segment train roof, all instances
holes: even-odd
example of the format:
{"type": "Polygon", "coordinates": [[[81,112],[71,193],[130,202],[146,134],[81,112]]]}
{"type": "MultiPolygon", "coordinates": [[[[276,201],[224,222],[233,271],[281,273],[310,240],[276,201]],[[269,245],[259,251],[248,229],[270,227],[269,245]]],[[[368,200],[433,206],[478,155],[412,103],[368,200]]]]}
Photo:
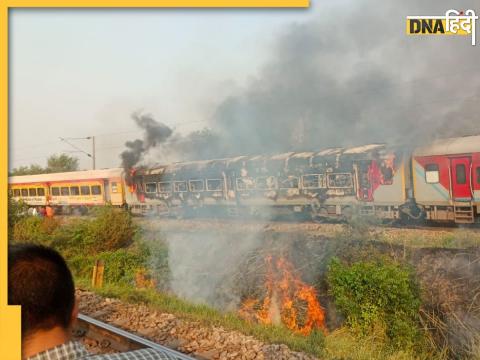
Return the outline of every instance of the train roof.
{"type": "Polygon", "coordinates": [[[31,175],[15,176],[9,177],[9,183],[12,184],[38,183],[54,181],[82,180],[99,179],[104,179],[112,177],[120,177],[124,169],[120,168],[113,168],[111,169],[87,170],[70,172],[54,173],[31,175]]]}
{"type": "Polygon", "coordinates": [[[186,170],[200,170],[220,166],[231,167],[244,162],[249,163],[259,161],[285,161],[289,159],[309,159],[313,157],[320,157],[336,155],[340,156],[344,155],[353,156],[360,158],[369,158],[387,149],[386,144],[368,144],[366,145],[344,148],[329,148],[316,152],[290,152],[267,155],[252,155],[248,156],[244,155],[231,158],[206,160],[179,162],[171,164],[159,164],[143,168],[139,168],[138,172],[144,175],[158,175],[186,170]]]}
{"type": "Polygon", "coordinates": [[[425,146],[419,147],[415,149],[413,155],[416,156],[423,156],[446,155],[464,154],[471,153],[476,153],[480,152],[480,135],[475,135],[471,136],[467,136],[454,138],[438,139],[425,146]]]}

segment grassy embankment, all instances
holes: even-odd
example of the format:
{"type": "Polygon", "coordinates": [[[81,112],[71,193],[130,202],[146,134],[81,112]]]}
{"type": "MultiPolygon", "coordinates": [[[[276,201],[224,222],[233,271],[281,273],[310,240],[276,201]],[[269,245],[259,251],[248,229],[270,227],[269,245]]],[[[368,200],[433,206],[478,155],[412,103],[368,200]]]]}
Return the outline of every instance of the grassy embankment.
{"type": "MultiPolygon", "coordinates": [[[[127,302],[144,303],[158,310],[174,314],[178,317],[208,325],[222,326],[227,329],[236,330],[268,343],[282,343],[297,351],[303,351],[328,359],[382,359],[443,358],[445,353],[428,345],[428,335],[419,322],[420,292],[412,270],[409,266],[385,257],[366,259],[341,259],[330,262],[324,279],[327,284],[329,296],[345,319],[342,325],[325,336],[317,331],[306,337],[293,333],[285,327],[255,324],[241,319],[235,312],[224,313],[205,305],[192,304],[173,295],[169,290],[168,250],[159,232],[143,232],[134,223],[129,214],[114,209],[104,208],[95,217],[63,221],[48,219],[13,217],[10,223],[10,242],[35,242],[55,247],[66,257],[75,275],[77,284],[83,288],[91,289],[89,284],[92,267],[96,259],[104,259],[106,267],[104,288],[93,290],[101,295],[119,298],[127,302]],[[138,288],[138,274],[150,274],[156,288],[138,288]]],[[[472,242],[470,234],[452,239],[448,232],[440,241],[452,247],[478,244],[477,239],[472,242]],[[454,244],[458,238],[460,243],[454,244]]],[[[430,242],[431,238],[416,242],[412,238],[396,240],[382,238],[386,234],[378,233],[374,240],[407,246],[430,242]]],[[[334,236],[341,240],[351,235],[352,229],[334,236]]]]}

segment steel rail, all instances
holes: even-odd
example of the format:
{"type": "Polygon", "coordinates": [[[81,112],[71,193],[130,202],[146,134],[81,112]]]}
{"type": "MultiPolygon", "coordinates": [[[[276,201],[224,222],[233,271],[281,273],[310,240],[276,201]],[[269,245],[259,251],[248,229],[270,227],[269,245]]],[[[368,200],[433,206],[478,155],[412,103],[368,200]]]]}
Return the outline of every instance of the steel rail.
{"type": "Polygon", "coordinates": [[[83,331],[83,335],[88,334],[92,327],[96,330],[100,329],[101,332],[111,334],[110,339],[107,340],[108,345],[112,339],[117,343],[121,341],[125,341],[133,345],[133,347],[121,348],[122,351],[145,348],[150,348],[173,357],[178,360],[195,360],[192,357],[156,343],[124,330],[93,318],[83,314],[79,314],[78,316],[79,328],[86,324],[89,329],[83,331]]]}

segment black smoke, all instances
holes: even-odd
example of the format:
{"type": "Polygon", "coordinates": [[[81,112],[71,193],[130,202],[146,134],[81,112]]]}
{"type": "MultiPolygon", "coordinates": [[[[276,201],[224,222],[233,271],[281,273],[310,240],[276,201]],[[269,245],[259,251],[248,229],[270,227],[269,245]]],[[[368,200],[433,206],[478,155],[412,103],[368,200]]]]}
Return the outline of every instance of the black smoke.
{"type": "Polygon", "coordinates": [[[144,132],[143,140],[141,139],[137,139],[133,141],[127,141],[124,145],[128,148],[121,153],[122,165],[128,180],[131,174],[131,169],[140,162],[145,154],[151,149],[163,143],[171,136],[173,131],[166,125],[158,122],[149,114],[142,114],[137,112],[131,115],[135,122],[144,132]]]}
{"type": "Polygon", "coordinates": [[[413,37],[405,35],[406,15],[443,15],[450,8],[480,10],[478,0],[453,3],[443,0],[389,2],[377,0],[355,1],[325,2],[315,18],[304,22],[292,24],[281,31],[271,46],[270,57],[246,85],[218,99],[218,104],[213,114],[205,115],[208,125],[204,130],[185,135],[176,134],[169,138],[159,154],[158,161],[211,159],[244,154],[266,154],[291,151],[316,150],[328,147],[351,146],[377,142],[408,146],[422,145],[435,138],[467,135],[480,133],[480,74],[478,67],[480,60],[480,43],[475,46],[470,45],[470,36],[435,36],[413,37]]]}
{"type": "Polygon", "coordinates": [[[478,1],[451,2],[430,0],[422,2],[410,1],[395,2],[369,1],[342,2],[338,5],[322,8],[320,16],[309,22],[290,25],[278,38],[272,50],[271,60],[265,64],[254,79],[242,92],[229,96],[221,101],[213,117],[213,127],[224,137],[229,154],[282,152],[296,150],[313,150],[335,146],[347,146],[378,142],[407,145],[418,145],[437,137],[459,136],[480,132],[480,121],[477,115],[480,110],[480,57],[479,44],[471,46],[470,37],[410,37],[405,35],[405,19],[407,15],[441,15],[454,6],[461,10],[472,9],[480,11],[478,1]]]}

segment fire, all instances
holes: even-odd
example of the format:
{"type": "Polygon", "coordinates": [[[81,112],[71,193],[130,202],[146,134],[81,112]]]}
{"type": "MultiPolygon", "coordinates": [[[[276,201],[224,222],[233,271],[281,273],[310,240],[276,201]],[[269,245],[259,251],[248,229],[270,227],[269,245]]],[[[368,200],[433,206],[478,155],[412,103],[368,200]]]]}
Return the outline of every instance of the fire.
{"type": "Polygon", "coordinates": [[[325,317],[324,310],[318,301],[316,290],[302,281],[291,263],[284,258],[279,256],[275,261],[271,255],[265,258],[266,267],[265,294],[263,299],[248,298],[242,303],[239,313],[242,317],[248,320],[257,321],[266,324],[278,324],[282,323],[287,327],[295,332],[308,336],[313,329],[319,328],[325,331],[325,317]]]}

